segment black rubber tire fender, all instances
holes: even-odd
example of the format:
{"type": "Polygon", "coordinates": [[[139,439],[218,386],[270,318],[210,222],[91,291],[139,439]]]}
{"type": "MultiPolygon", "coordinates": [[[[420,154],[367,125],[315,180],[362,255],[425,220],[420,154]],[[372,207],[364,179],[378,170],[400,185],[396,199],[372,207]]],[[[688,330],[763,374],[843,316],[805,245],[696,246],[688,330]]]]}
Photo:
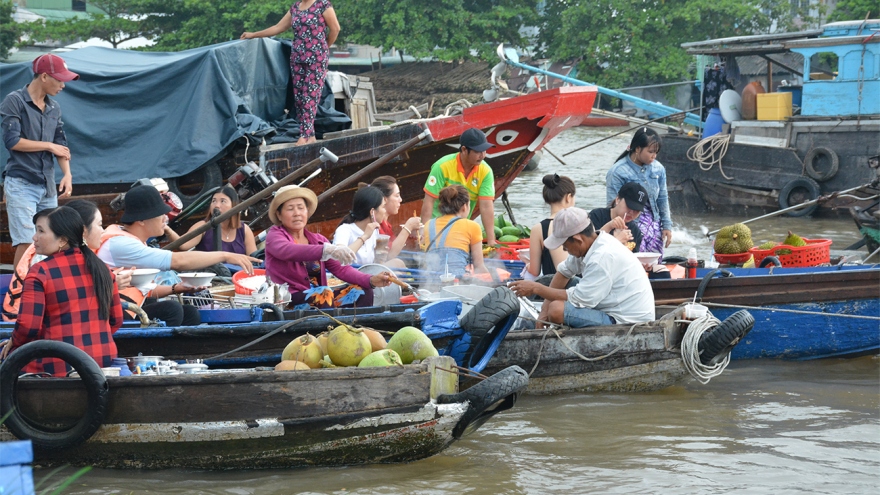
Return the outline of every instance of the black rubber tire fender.
{"type": "Polygon", "coordinates": [[[185,208],[200,198],[207,192],[215,188],[220,188],[223,184],[223,178],[218,164],[209,164],[181,177],[172,178],[167,181],[170,191],[174,193],[179,197],[185,208]],[[199,191],[194,194],[187,194],[182,191],[180,186],[184,179],[197,178],[200,173],[201,177],[202,186],[199,191]]]}
{"type": "Polygon", "coordinates": [[[762,259],[761,263],[759,264],[759,268],[763,268],[771,264],[777,267],[781,267],[782,265],[779,259],[775,256],[767,256],[762,259]]]}
{"type": "Polygon", "coordinates": [[[46,340],[38,340],[24,345],[12,352],[0,366],[0,417],[11,412],[4,424],[17,438],[31,440],[35,450],[57,450],[70,448],[81,444],[90,438],[100,427],[107,413],[109,396],[109,385],[100,367],[91,356],[75,346],[60,341],[46,340]],[[20,413],[18,406],[16,390],[20,369],[35,359],[47,357],[62,359],[77,371],[85,386],[88,398],[86,414],[75,424],[64,430],[42,429],[20,413]]]}
{"type": "Polygon", "coordinates": [[[446,404],[468,402],[468,408],[454,428],[453,433],[454,438],[458,439],[466,433],[472,433],[494,414],[513,407],[519,394],[528,384],[528,375],[520,366],[513,365],[502,370],[486,379],[463,391],[456,394],[444,394],[437,397],[437,404],[446,404]],[[496,408],[492,406],[500,402],[496,408]]]}
{"type": "MultiPolygon", "coordinates": [[[[820,186],[812,179],[805,177],[800,177],[785,184],[779,193],[779,205],[781,209],[789,208],[803,202],[817,199],[820,194],[820,186]],[[795,203],[791,201],[792,193],[802,189],[806,191],[807,200],[795,203]]],[[[814,203],[813,205],[788,212],[784,215],[791,217],[798,217],[807,216],[813,213],[818,208],[818,204],[814,203]]]]}
{"type": "Polygon", "coordinates": [[[471,344],[464,358],[464,366],[469,367],[479,362],[484,352],[491,344],[494,339],[490,333],[496,329],[495,336],[499,333],[501,329],[513,325],[519,315],[520,309],[520,303],[516,295],[508,287],[500,286],[494,289],[482,299],[467,313],[460,320],[460,326],[471,336],[471,344]]]}
{"type": "Polygon", "coordinates": [[[526,171],[533,171],[538,169],[543,155],[543,150],[537,150],[526,165],[523,170],[526,171]]]}
{"type": "Polygon", "coordinates": [[[733,273],[726,269],[716,268],[707,273],[702,279],[698,287],[696,294],[696,301],[702,301],[703,294],[712,279],[718,274],[723,277],[736,277],[733,273]]]}
{"type": "Polygon", "coordinates": [[[701,363],[707,366],[712,366],[719,362],[734,348],[736,344],[750,332],[756,322],[753,317],[747,310],[739,310],[727,318],[713,329],[702,334],[698,345],[701,363]]]}
{"type": "Polygon", "coordinates": [[[829,180],[835,176],[839,169],[839,158],[835,151],[825,147],[816,147],[809,150],[805,156],[804,160],[805,170],[808,176],[818,182],[823,182],[829,180]],[[816,169],[815,163],[817,158],[825,157],[830,163],[828,171],[823,173],[816,169]]]}

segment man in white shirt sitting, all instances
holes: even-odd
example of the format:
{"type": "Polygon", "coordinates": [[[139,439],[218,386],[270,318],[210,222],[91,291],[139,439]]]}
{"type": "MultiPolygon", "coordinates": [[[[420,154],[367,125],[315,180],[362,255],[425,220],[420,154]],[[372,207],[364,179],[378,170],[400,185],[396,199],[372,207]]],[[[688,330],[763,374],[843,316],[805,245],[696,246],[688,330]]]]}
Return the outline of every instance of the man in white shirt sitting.
{"type": "MultiPolygon", "coordinates": [[[[556,273],[549,287],[530,281],[518,281],[511,283],[510,288],[520,297],[536,294],[545,300],[539,319],[576,328],[609,324],[647,322],[655,319],[654,299],[651,285],[638,258],[613,236],[594,229],[587,212],[579,208],[572,207],[559,211],[554,220],[553,231],[544,242],[545,247],[552,250],[560,246],[569,254],[568,258],[558,265],[556,273]],[[576,275],[581,275],[581,280],[577,285],[566,290],[566,283],[576,275]]],[[[539,323],[538,328],[544,327],[539,323]]]]}

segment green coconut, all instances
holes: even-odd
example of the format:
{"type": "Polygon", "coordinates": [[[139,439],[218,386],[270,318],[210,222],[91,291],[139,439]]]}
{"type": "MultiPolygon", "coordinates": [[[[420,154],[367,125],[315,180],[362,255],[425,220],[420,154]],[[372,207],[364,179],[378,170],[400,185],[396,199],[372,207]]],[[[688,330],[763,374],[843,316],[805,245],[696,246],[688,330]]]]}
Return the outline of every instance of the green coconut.
{"type": "Polygon", "coordinates": [[[385,367],[397,365],[403,365],[400,356],[395,351],[388,349],[384,349],[373,352],[364,358],[358,365],[359,368],[374,367],[385,367]]]}
{"type": "Polygon", "coordinates": [[[301,349],[302,349],[315,341],[315,337],[308,333],[291,341],[284,349],[282,353],[282,360],[298,360],[302,362],[302,360],[295,357],[300,354],[301,349]]]}
{"type": "Polygon", "coordinates": [[[430,338],[417,328],[411,326],[407,326],[402,328],[394,334],[388,342],[387,348],[396,352],[400,357],[404,364],[410,364],[417,360],[422,360],[428,357],[438,356],[438,352],[434,347],[430,338]]]}
{"type": "Polygon", "coordinates": [[[289,371],[308,370],[312,369],[306,364],[298,361],[292,360],[282,360],[279,364],[275,366],[275,371],[289,371]]]}
{"type": "Polygon", "coordinates": [[[340,325],[331,331],[328,337],[328,354],[334,364],[341,366],[357,366],[361,360],[372,352],[372,348],[370,340],[366,334],[360,329],[344,325],[340,325]]]}

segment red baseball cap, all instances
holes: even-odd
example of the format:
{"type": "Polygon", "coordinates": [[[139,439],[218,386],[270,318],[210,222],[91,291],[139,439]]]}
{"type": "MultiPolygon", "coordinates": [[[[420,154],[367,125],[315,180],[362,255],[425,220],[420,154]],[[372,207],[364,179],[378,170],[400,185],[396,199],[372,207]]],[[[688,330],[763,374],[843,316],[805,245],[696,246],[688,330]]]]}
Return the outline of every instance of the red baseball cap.
{"type": "Polygon", "coordinates": [[[64,82],[68,82],[79,79],[79,75],[69,70],[66,64],[62,58],[53,54],[45,54],[40,56],[33,61],[33,70],[34,74],[41,74],[45,73],[58,80],[64,82]]]}

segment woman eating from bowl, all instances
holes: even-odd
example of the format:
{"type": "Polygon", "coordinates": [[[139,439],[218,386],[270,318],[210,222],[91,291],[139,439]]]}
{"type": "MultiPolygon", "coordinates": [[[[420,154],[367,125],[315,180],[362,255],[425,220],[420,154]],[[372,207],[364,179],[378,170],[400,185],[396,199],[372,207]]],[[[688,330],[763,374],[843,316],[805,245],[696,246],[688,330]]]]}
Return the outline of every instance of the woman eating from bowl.
{"type": "Polygon", "coordinates": [[[361,307],[373,305],[373,288],[389,286],[391,282],[391,274],[385,272],[370,276],[344,264],[354,262],[355,254],[346,246],[334,245],[323,236],[307,230],[308,221],[317,209],[317,197],[310,189],[293,186],[284,186],[277,191],[269,209],[269,217],[274,226],[269,229],[266,240],[265,261],[266,273],[275,283],[287,283],[292,296],[291,305],[305,303],[308,296],[305,292],[313,287],[327,286],[326,271],[330,271],[337,279],[359,286],[365,292],[354,304],[361,307]]]}
{"type": "Polygon", "coordinates": [[[422,242],[422,247],[427,253],[427,266],[429,270],[450,273],[457,277],[465,273],[467,265],[473,263],[474,273],[488,273],[484,263],[482,249],[482,233],[479,224],[468,218],[470,211],[470,196],[467,189],[459,184],[441,189],[438,200],[441,216],[430,220],[426,226],[426,233],[422,242]]]}
{"type": "MultiPolygon", "coordinates": [[[[248,225],[241,221],[241,215],[237,214],[226,220],[221,226],[221,250],[241,254],[250,254],[257,250],[254,234],[248,225]]],[[[234,188],[226,184],[213,195],[208,212],[204,220],[195,223],[188,232],[192,231],[211,221],[216,209],[222,215],[240,203],[239,198],[234,188]]],[[[198,251],[215,251],[214,229],[210,229],[181,245],[178,249],[184,251],[194,248],[198,251]]]]}
{"type": "Polygon", "coordinates": [[[380,223],[387,220],[386,199],[380,189],[369,185],[358,190],[354,195],[352,209],[343,219],[334,234],[333,244],[348,246],[356,254],[356,263],[361,265],[381,262],[384,266],[402,268],[406,266],[401,260],[393,258],[398,254],[399,250],[392,255],[391,251],[388,247],[389,237],[379,233],[380,223]],[[377,262],[377,247],[386,249],[386,256],[377,262]]]}
{"type": "MultiPolygon", "coordinates": [[[[103,262],[93,253],[84,240],[85,227],[79,213],[66,206],[39,211],[34,218],[36,232],[33,238],[36,253],[47,257],[31,267],[25,279],[18,315],[10,344],[12,350],[34,340],[45,339],[71,343],[86,352],[102,367],[108,367],[118,354],[112,335],[122,324],[122,310],[118,292],[114,283],[114,276],[103,262]]],[[[54,376],[65,377],[70,368],[61,359],[45,358],[36,360],[25,367],[26,372],[38,373],[44,372],[54,376]]]]}
{"type": "Polygon", "coordinates": [[[380,234],[388,235],[391,240],[388,257],[393,259],[402,251],[410,237],[418,239],[419,232],[422,227],[421,218],[414,209],[413,216],[408,218],[405,223],[401,226],[401,233],[405,232],[407,235],[396,235],[388,218],[395,217],[399,214],[402,203],[402,197],[400,193],[400,189],[396,180],[393,176],[380,176],[372,181],[370,186],[378,188],[383,194],[386,200],[385,207],[388,217],[384,221],[380,222],[380,226],[379,230],[380,234]]]}

